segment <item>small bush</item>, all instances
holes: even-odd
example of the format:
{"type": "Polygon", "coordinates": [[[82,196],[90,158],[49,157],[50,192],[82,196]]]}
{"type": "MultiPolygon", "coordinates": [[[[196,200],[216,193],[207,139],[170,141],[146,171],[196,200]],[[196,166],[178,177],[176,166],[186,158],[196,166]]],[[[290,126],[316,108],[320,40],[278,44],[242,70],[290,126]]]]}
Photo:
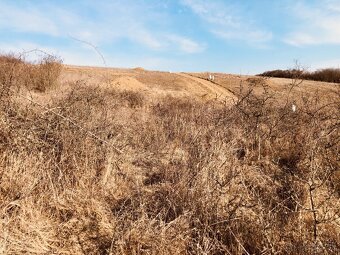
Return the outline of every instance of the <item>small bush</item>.
{"type": "Polygon", "coordinates": [[[27,68],[28,76],[26,82],[26,87],[40,92],[45,92],[45,91],[56,87],[62,68],[61,61],[56,57],[48,55],[38,62],[38,64],[27,64],[27,68]]]}
{"type": "Polygon", "coordinates": [[[12,54],[0,56],[0,96],[10,92],[10,90],[21,88],[23,87],[30,90],[35,90],[41,92],[45,92],[45,91],[56,87],[62,68],[61,60],[59,58],[49,55],[43,58],[36,63],[35,64],[27,62],[23,59],[12,54]]]}

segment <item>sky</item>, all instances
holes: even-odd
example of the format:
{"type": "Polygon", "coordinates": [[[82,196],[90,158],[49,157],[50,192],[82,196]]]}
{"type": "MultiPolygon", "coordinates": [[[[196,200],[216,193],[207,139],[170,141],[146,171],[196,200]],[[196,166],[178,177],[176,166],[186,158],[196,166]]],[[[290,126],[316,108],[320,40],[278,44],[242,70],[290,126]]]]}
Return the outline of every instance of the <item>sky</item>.
{"type": "MultiPolygon", "coordinates": [[[[0,0],[0,52],[5,53],[20,53],[36,49],[60,56],[65,64],[117,67],[141,67],[151,70],[176,71],[205,71],[241,74],[256,74],[267,70],[293,68],[296,60],[304,67],[310,70],[321,68],[340,66],[340,0],[129,0],[0,0]]],[[[30,52],[28,58],[35,58],[30,52]]]]}

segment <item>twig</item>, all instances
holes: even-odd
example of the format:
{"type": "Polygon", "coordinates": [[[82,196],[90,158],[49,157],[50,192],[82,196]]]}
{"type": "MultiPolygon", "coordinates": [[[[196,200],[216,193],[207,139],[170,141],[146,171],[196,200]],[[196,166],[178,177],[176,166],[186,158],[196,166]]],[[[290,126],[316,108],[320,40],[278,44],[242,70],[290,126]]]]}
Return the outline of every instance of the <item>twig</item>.
{"type": "Polygon", "coordinates": [[[54,58],[55,56],[47,52],[40,49],[36,49],[38,48],[30,50],[26,51],[22,51],[24,52],[20,53],[19,58],[21,58],[21,57],[31,53],[33,52],[37,53],[36,52],[44,53],[42,54],[49,56],[47,57],[52,57],[54,58]]]}
{"type": "Polygon", "coordinates": [[[231,233],[234,237],[235,239],[241,247],[245,252],[247,255],[251,255],[250,254],[241,243],[233,232],[230,227],[228,227],[231,233]]]}
{"type": "Polygon", "coordinates": [[[94,50],[101,58],[105,67],[107,67],[106,61],[103,55],[99,50],[98,47],[91,43],[87,41],[76,38],[70,35],[69,36],[70,38],[74,40],[88,45],[92,48],[94,49],[94,50]]]}

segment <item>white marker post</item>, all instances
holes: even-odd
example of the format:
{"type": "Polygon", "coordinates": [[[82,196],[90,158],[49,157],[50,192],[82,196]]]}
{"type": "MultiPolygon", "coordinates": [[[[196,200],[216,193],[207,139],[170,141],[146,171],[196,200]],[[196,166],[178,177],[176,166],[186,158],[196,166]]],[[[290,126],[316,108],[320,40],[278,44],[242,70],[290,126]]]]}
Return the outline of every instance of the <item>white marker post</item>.
{"type": "Polygon", "coordinates": [[[292,104],[292,111],[295,112],[296,112],[297,108],[295,104],[292,104]]]}

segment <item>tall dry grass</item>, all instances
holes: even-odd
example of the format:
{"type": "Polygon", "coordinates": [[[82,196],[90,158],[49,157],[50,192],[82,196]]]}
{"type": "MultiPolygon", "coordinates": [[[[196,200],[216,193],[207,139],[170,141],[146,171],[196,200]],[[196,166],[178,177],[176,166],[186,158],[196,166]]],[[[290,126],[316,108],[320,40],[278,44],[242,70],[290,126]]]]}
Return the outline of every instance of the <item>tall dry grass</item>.
{"type": "MultiPolygon", "coordinates": [[[[90,86],[83,82],[71,84],[73,90],[54,99],[43,108],[35,104],[25,104],[15,99],[21,91],[15,89],[26,84],[21,79],[28,74],[20,71],[25,62],[10,58],[1,69],[0,150],[0,253],[5,254],[305,254],[338,254],[340,247],[339,217],[340,213],[339,135],[339,94],[330,95],[327,102],[321,102],[316,94],[294,94],[291,86],[284,95],[272,92],[265,82],[256,79],[246,86],[241,86],[237,94],[239,99],[232,105],[224,105],[218,102],[203,103],[192,98],[163,97],[157,102],[149,102],[139,93],[90,86]],[[294,101],[298,111],[292,113],[291,106],[294,101]],[[12,72],[4,71],[9,65],[12,72]],[[97,134],[95,139],[90,133],[97,134]]],[[[52,83],[57,82],[57,76],[53,76],[52,83]]]]}
{"type": "MultiPolygon", "coordinates": [[[[37,63],[32,63],[25,61],[24,55],[6,54],[8,55],[0,55],[0,78],[2,89],[5,85],[7,88],[14,87],[18,88],[23,87],[27,89],[41,92],[45,92],[46,90],[53,89],[57,85],[58,77],[60,76],[62,68],[61,60],[57,57],[49,55],[46,55],[40,59],[37,63]]],[[[6,90],[1,90],[4,92],[6,90]]]]}

